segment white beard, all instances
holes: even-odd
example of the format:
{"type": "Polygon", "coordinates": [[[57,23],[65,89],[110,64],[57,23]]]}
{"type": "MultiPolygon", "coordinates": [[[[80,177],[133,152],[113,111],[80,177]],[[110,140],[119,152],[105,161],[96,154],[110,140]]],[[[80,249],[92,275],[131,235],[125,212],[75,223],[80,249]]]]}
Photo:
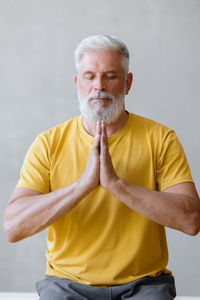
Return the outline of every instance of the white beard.
{"type": "Polygon", "coordinates": [[[120,95],[118,99],[113,96],[110,94],[103,92],[94,92],[90,94],[87,98],[82,98],[78,90],[79,108],[81,113],[83,117],[87,119],[89,121],[95,124],[99,121],[104,120],[106,124],[109,124],[115,121],[119,116],[124,109],[125,106],[124,103],[125,94],[120,95]],[[111,103],[108,108],[104,108],[102,103],[100,102],[97,104],[95,109],[92,108],[90,104],[90,100],[93,98],[105,98],[110,99],[111,103]]]}

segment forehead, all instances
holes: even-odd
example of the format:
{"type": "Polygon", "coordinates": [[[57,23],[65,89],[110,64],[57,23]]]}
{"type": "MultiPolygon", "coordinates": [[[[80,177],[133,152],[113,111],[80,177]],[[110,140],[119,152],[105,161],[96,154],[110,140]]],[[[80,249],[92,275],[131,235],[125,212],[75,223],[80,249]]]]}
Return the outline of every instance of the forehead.
{"type": "Polygon", "coordinates": [[[122,58],[121,54],[116,51],[112,51],[108,50],[104,51],[98,51],[100,50],[96,51],[89,51],[84,53],[81,59],[79,64],[79,68],[80,72],[90,71],[93,72],[106,72],[110,70],[118,72],[123,71],[122,60],[122,58]]]}

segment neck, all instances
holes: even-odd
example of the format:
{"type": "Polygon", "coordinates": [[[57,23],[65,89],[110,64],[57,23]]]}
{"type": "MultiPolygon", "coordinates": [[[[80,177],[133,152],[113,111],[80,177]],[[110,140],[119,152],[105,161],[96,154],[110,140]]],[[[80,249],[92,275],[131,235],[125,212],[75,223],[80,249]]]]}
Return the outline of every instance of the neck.
{"type": "MultiPolygon", "coordinates": [[[[128,120],[128,112],[124,110],[119,116],[116,121],[113,122],[108,125],[106,125],[107,136],[109,137],[116,133],[118,131],[125,125],[128,120]]],[[[82,123],[84,128],[90,135],[94,136],[95,134],[96,128],[96,124],[94,124],[89,121],[83,117],[82,118],[82,123]]]]}

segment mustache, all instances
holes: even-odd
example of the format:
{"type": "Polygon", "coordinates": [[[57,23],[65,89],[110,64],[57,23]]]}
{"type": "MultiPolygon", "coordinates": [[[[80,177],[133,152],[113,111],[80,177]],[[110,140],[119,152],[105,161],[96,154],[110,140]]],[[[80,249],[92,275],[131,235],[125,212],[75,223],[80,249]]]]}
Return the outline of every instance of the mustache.
{"type": "Polygon", "coordinates": [[[96,98],[104,99],[108,99],[112,101],[116,100],[115,99],[115,97],[110,94],[105,92],[97,91],[98,92],[94,92],[90,94],[87,98],[87,101],[89,101],[96,98]]]}

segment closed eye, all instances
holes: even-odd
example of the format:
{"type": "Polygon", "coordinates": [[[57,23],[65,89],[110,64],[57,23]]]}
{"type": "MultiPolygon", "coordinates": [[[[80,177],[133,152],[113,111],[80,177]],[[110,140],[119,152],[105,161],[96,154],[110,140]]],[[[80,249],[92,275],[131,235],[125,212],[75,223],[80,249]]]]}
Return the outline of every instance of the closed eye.
{"type": "Polygon", "coordinates": [[[108,79],[112,79],[110,80],[114,79],[119,78],[119,74],[114,71],[110,70],[112,71],[108,71],[104,74],[104,78],[108,79]]]}
{"type": "Polygon", "coordinates": [[[85,74],[84,79],[89,80],[91,80],[95,77],[91,75],[86,75],[85,74]]]}
{"type": "Polygon", "coordinates": [[[112,79],[110,80],[118,78],[118,76],[112,75],[105,75],[104,77],[107,79],[112,79]]]}

